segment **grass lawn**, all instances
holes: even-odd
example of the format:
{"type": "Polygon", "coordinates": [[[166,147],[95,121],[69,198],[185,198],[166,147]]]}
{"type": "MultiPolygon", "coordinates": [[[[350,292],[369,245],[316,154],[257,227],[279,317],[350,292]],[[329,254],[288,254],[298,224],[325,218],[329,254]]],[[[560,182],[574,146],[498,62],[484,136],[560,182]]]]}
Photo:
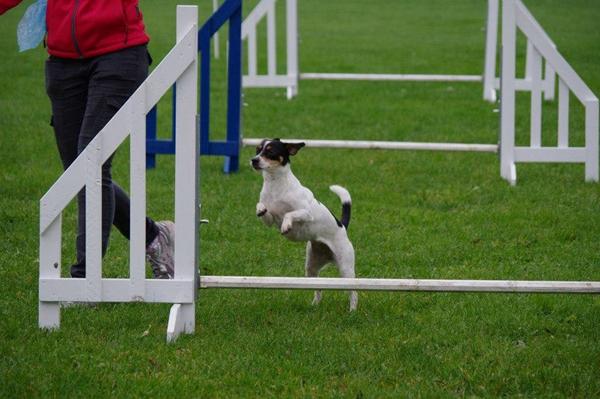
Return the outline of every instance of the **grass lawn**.
{"type": "MultiPolygon", "coordinates": [[[[350,315],[346,293],[326,291],[320,307],[311,307],[311,292],[211,290],[199,292],[196,335],[181,337],[173,346],[164,344],[169,305],[133,304],[103,304],[95,308],[76,307],[63,310],[61,329],[50,334],[37,328],[38,229],[39,199],[62,172],[49,120],[50,109],[44,88],[44,48],[18,54],[15,27],[26,7],[22,6],[0,17],[0,149],[0,397],[373,397],[600,397],[600,298],[596,296],[524,294],[360,293],[358,311],[350,315]]],[[[342,207],[327,187],[335,182],[348,188],[354,200],[350,237],[356,247],[358,276],[397,278],[600,280],[600,185],[585,183],[583,165],[517,165],[518,185],[512,188],[499,177],[499,158],[493,154],[305,149],[293,161],[294,173],[337,215],[342,207]]],[[[499,129],[498,105],[483,102],[481,84],[347,82],[301,81],[299,97],[287,102],[283,90],[249,89],[244,92],[243,120],[245,137],[298,137],[496,143],[499,129]]],[[[300,63],[302,72],[343,72],[480,74],[483,68],[485,0],[326,1],[300,0],[300,63]]],[[[201,159],[202,217],[211,221],[201,232],[201,274],[303,276],[304,245],[283,240],[275,229],[267,229],[253,216],[262,178],[247,165],[253,149],[243,149],[240,173],[223,175],[221,158],[201,159]]],[[[525,2],[574,68],[598,96],[600,89],[600,4],[597,0],[529,0],[525,2]]],[[[141,5],[152,40],[150,48],[157,65],[174,41],[176,0],[144,0],[141,5]]],[[[163,155],[148,175],[148,214],[157,219],[173,219],[173,157],[163,155]]],[[[126,276],[129,244],[115,230],[105,262],[105,276],[126,276]]],[[[225,123],[224,57],[214,62],[213,124],[217,138],[225,123]]],[[[74,258],[75,208],[71,205],[64,214],[63,273],[74,258]]],[[[544,144],[556,144],[556,102],[544,103],[544,144]]],[[[527,143],[529,94],[518,94],[518,143],[527,143]]],[[[572,144],[582,144],[583,112],[572,96],[572,144]]],[[[113,176],[127,187],[129,152],[124,148],[117,154],[113,176]]],[[[162,105],[161,132],[169,130],[168,97],[162,105]]],[[[202,20],[210,14],[210,1],[200,4],[202,20]]],[[[247,14],[254,2],[244,3],[247,14]]],[[[323,275],[337,276],[330,268],[323,275]]]]}

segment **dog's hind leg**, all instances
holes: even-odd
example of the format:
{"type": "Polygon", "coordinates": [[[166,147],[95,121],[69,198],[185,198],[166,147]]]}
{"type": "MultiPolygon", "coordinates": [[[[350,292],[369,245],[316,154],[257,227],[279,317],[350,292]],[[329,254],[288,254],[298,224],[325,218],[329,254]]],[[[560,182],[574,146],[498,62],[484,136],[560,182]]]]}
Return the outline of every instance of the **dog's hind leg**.
{"type": "MultiPolygon", "coordinates": [[[[336,251],[335,256],[335,262],[339,270],[340,276],[344,278],[355,278],[355,258],[354,251],[352,246],[348,241],[348,244],[343,246],[343,250],[336,251]]],[[[350,296],[350,300],[349,311],[355,311],[357,307],[358,299],[358,295],[356,291],[350,291],[349,296],[350,296]]]]}
{"type": "MultiPolygon", "coordinates": [[[[307,277],[318,277],[320,271],[326,264],[332,260],[332,254],[330,249],[324,244],[314,241],[315,242],[308,241],[306,247],[306,252],[305,273],[307,277]]],[[[321,290],[315,290],[312,304],[317,305],[320,303],[322,296],[321,290]]]]}

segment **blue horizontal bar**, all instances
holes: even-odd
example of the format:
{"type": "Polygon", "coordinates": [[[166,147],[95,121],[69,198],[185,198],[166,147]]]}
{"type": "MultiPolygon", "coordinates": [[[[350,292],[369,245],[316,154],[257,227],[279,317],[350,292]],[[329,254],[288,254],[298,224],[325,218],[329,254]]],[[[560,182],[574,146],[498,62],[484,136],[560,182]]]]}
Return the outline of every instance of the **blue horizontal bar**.
{"type": "Polygon", "coordinates": [[[207,146],[201,146],[200,153],[202,155],[218,155],[233,156],[237,156],[239,152],[239,143],[234,141],[210,141],[207,146]]]}
{"type": "Polygon", "coordinates": [[[175,141],[171,140],[147,140],[146,145],[146,153],[163,154],[175,154],[175,141]]]}

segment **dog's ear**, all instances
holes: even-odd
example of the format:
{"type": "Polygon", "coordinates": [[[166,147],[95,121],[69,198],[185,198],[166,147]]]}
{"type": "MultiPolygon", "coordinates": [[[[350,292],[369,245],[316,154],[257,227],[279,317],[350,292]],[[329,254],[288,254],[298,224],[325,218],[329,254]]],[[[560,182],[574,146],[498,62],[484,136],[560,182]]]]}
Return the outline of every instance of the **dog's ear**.
{"type": "Polygon", "coordinates": [[[303,142],[299,142],[301,143],[285,143],[285,145],[287,149],[290,156],[296,155],[301,148],[305,146],[305,143],[303,142]]]}

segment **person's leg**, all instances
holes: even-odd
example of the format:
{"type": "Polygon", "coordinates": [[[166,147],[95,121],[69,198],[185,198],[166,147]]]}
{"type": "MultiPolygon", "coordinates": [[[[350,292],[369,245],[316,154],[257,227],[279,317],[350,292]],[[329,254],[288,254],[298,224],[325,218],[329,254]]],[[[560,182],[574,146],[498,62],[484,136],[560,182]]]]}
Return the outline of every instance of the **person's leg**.
{"type": "MultiPolygon", "coordinates": [[[[86,61],[61,59],[51,56],[46,62],[46,90],[52,106],[52,114],[51,123],[53,127],[59,153],[65,171],[78,156],[78,147],[79,135],[86,107],[86,101],[88,92],[87,71],[86,61]]],[[[80,253],[79,238],[76,245],[77,251],[77,263],[71,267],[71,276],[76,277],[85,277],[84,253],[80,253]]]]}
{"type": "MultiPolygon", "coordinates": [[[[148,71],[147,49],[143,46],[139,46],[89,59],[88,72],[89,79],[87,100],[78,143],[78,153],[82,152],[91,141],[115,114],[145,79],[148,71]]],[[[118,214],[117,227],[128,235],[129,225],[129,200],[122,190],[119,191],[119,201],[116,201],[116,194],[111,175],[112,155],[104,164],[102,168],[102,254],[104,255],[108,246],[111,226],[115,220],[115,215],[118,214]],[[115,206],[119,206],[118,212],[115,206]]],[[[85,257],[85,192],[78,196],[79,221],[78,253],[85,257]]],[[[80,260],[78,255],[78,264],[80,260]]]]}
{"type": "MultiPolygon", "coordinates": [[[[128,195],[117,183],[113,181],[114,194],[115,200],[115,210],[113,224],[125,238],[130,239],[130,200],[128,195]]],[[[156,224],[152,219],[147,217],[146,220],[146,246],[150,245],[158,235],[158,228],[156,224]]]]}

